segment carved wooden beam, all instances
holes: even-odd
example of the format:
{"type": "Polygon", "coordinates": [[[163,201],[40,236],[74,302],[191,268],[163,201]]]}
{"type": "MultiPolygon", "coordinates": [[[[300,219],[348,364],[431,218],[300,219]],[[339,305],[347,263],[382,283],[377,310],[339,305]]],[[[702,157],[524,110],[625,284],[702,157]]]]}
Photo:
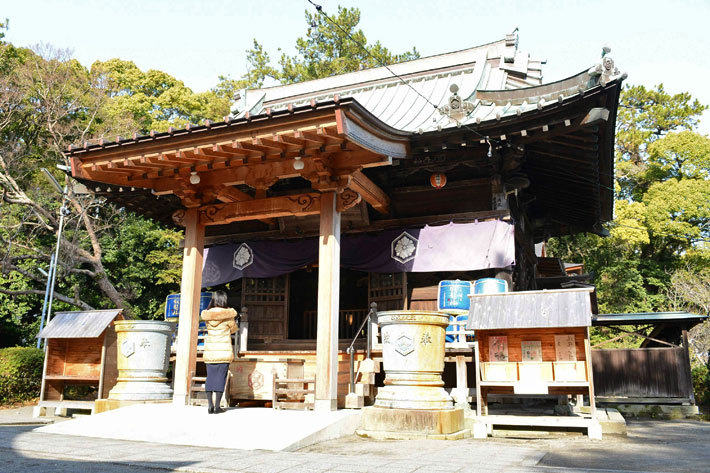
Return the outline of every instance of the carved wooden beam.
{"type": "MultiPolygon", "coordinates": [[[[237,221],[260,220],[268,218],[288,216],[300,216],[316,214],[320,212],[321,195],[317,193],[306,193],[296,195],[275,197],[238,202],[209,205],[200,207],[198,211],[200,225],[219,225],[237,221]]],[[[184,209],[173,213],[173,219],[179,226],[184,216],[184,209]]]]}
{"type": "Polygon", "coordinates": [[[347,188],[342,192],[337,195],[336,207],[338,212],[343,212],[353,207],[359,203],[362,199],[361,195],[351,189],[347,188]]]}
{"type": "Polygon", "coordinates": [[[383,214],[389,214],[390,199],[382,189],[381,189],[361,172],[357,171],[351,175],[350,189],[360,194],[364,200],[370,204],[374,209],[383,214]]]}
{"type": "MultiPolygon", "coordinates": [[[[246,201],[252,200],[254,198],[247,193],[240,190],[234,187],[228,186],[214,186],[212,189],[216,196],[216,199],[224,203],[228,203],[246,201]]],[[[270,226],[276,224],[275,219],[271,218],[259,220],[270,226]]]]}

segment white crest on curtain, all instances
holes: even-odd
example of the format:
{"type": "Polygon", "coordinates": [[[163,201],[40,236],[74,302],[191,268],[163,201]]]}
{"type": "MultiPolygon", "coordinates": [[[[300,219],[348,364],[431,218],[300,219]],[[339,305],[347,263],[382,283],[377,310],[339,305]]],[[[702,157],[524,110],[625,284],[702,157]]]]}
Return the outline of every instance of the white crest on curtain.
{"type": "Polygon", "coordinates": [[[233,267],[239,270],[242,270],[249,266],[253,263],[253,250],[246,243],[242,243],[237,249],[234,253],[233,260],[233,267]]]}
{"type": "Polygon", "coordinates": [[[393,240],[391,246],[391,258],[401,263],[405,263],[415,258],[417,253],[418,245],[418,240],[414,237],[405,231],[393,240]]]}

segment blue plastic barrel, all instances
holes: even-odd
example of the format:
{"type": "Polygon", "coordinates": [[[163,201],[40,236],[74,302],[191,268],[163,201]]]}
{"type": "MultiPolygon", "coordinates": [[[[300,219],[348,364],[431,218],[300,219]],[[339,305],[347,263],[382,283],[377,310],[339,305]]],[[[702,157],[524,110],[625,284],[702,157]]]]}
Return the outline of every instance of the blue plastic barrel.
{"type": "MultiPolygon", "coordinates": [[[[470,301],[469,296],[472,291],[472,285],[470,281],[452,280],[444,280],[439,282],[437,301],[437,307],[439,311],[445,312],[450,314],[450,323],[459,320],[466,320],[468,311],[470,306],[470,301]]],[[[451,342],[455,341],[455,333],[462,327],[449,325],[446,330],[446,341],[451,342]]]]}
{"type": "Polygon", "coordinates": [[[473,294],[488,294],[503,293],[508,291],[507,281],[497,278],[483,278],[475,281],[473,285],[473,294]]]}

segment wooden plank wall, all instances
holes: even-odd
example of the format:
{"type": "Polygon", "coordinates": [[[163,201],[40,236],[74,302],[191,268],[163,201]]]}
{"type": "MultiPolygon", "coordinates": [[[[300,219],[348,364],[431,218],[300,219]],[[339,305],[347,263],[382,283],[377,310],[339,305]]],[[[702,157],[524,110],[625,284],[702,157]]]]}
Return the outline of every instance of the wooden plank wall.
{"type": "Polygon", "coordinates": [[[509,362],[522,362],[522,354],[521,341],[541,341],[542,355],[542,361],[556,361],[556,357],[554,335],[575,334],[576,356],[578,361],[582,361],[586,360],[584,345],[585,335],[586,331],[584,327],[566,327],[568,328],[521,329],[499,330],[480,330],[476,331],[476,335],[479,341],[481,360],[484,362],[489,362],[489,339],[492,336],[508,336],[508,356],[509,362]]]}
{"type": "Polygon", "coordinates": [[[47,375],[54,375],[73,376],[82,377],[90,377],[94,376],[98,379],[100,369],[102,346],[102,337],[97,338],[57,339],[51,339],[48,348],[48,356],[47,375]]]}
{"type": "Polygon", "coordinates": [[[608,349],[592,350],[594,382],[596,395],[608,397],[690,398],[692,393],[692,383],[688,376],[686,365],[686,353],[682,347],[676,348],[666,348],[608,349]]]}
{"type": "Polygon", "coordinates": [[[98,379],[100,372],[101,356],[103,341],[101,337],[88,339],[67,339],[67,346],[65,362],[66,363],[65,374],[69,376],[87,377],[94,376],[98,379]]]}

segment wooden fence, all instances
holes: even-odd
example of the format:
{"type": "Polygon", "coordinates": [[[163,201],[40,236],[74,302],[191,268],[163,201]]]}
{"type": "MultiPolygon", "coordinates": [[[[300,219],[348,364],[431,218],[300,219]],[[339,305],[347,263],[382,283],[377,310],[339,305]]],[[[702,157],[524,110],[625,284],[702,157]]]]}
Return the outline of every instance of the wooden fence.
{"type": "Polygon", "coordinates": [[[690,377],[688,354],[684,348],[662,348],[610,349],[592,350],[594,384],[596,397],[654,399],[659,403],[663,399],[682,401],[693,401],[692,384],[690,377]]]}

